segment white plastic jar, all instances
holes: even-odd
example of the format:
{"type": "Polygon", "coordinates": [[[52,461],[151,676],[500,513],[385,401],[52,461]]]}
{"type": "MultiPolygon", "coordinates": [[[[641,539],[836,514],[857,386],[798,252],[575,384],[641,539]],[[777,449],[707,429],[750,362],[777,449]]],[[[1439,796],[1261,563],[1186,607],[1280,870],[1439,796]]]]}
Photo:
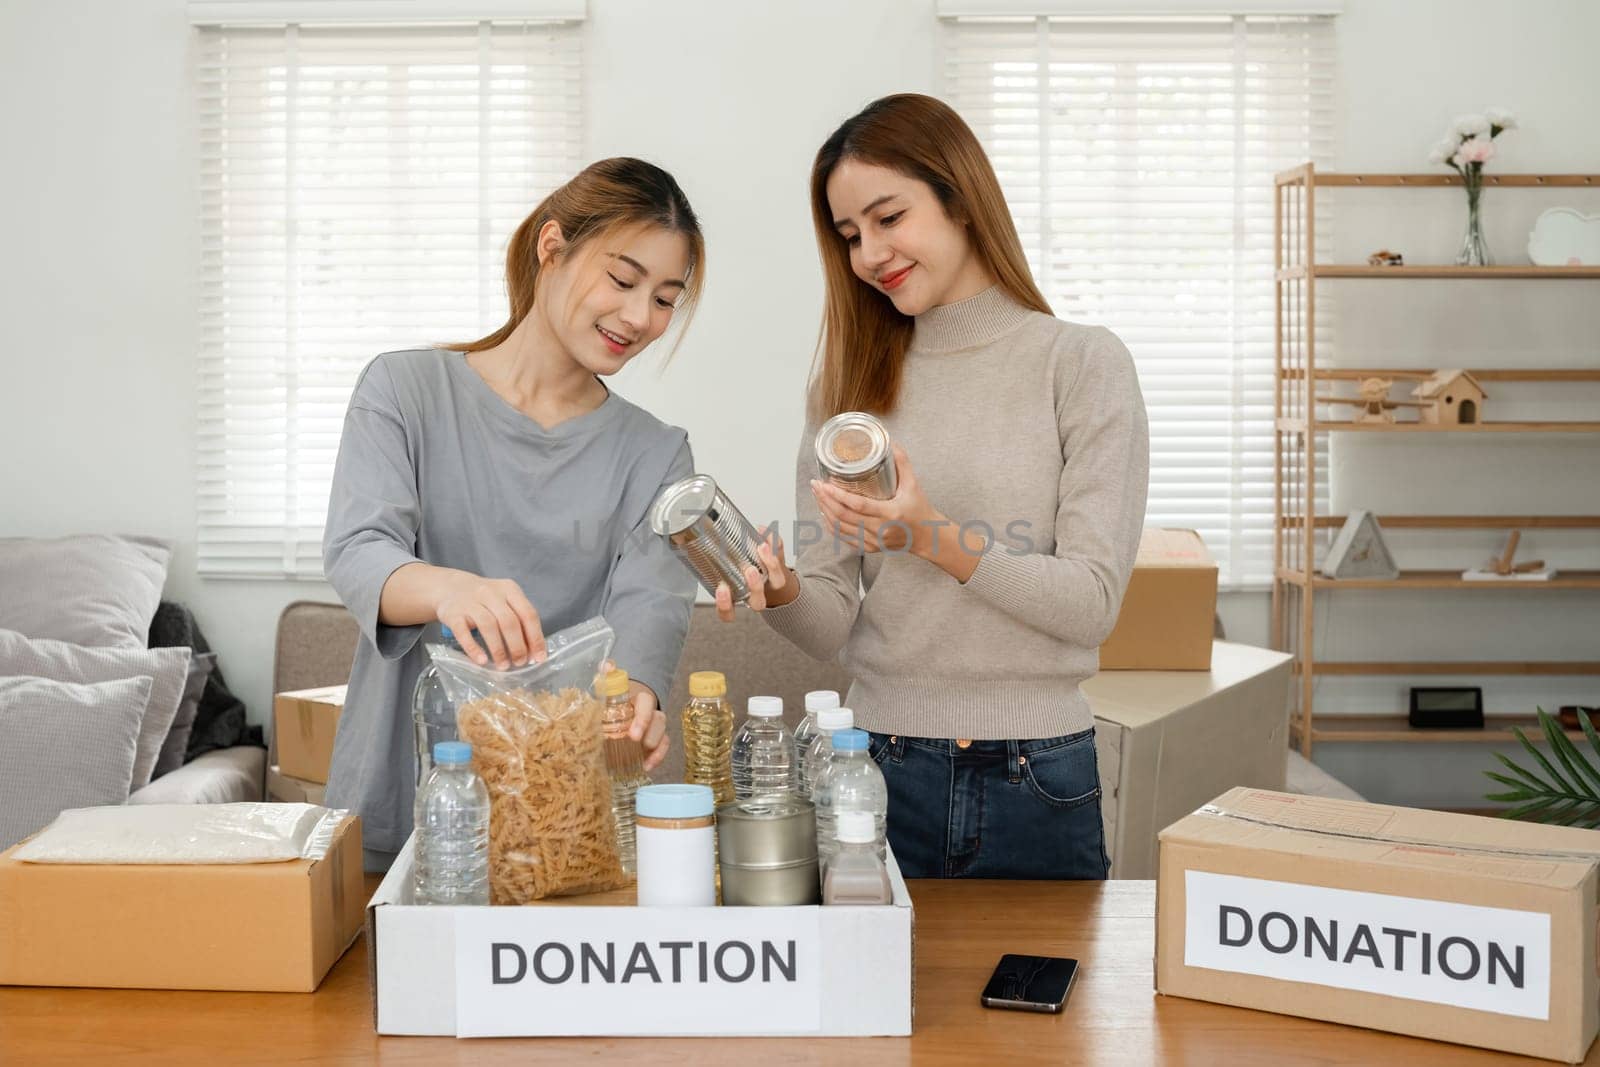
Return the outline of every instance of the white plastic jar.
{"type": "Polygon", "coordinates": [[[716,876],[714,798],[711,786],[695,784],[660,784],[640,787],[635,795],[637,864],[637,904],[642,907],[714,906],[716,902],[716,876]]]}

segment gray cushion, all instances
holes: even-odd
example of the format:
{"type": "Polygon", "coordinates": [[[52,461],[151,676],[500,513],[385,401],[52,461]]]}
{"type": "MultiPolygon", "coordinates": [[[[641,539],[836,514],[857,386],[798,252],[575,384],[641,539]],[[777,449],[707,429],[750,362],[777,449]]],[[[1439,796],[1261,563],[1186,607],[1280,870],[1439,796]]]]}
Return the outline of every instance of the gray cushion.
{"type": "Polygon", "coordinates": [[[0,587],[6,594],[0,601],[0,627],[39,637],[95,647],[145,648],[166,575],[171,548],[157,539],[103,535],[84,535],[53,539],[0,539],[0,587]]]}
{"type": "Polygon", "coordinates": [[[138,737],[137,751],[130,788],[139,789],[150,781],[182,696],[190,662],[190,649],[183,647],[148,649],[89,648],[50,639],[31,639],[15,631],[0,629],[0,675],[30,675],[63,682],[94,683],[143,675],[154,678],[138,737]]]}
{"type": "Polygon", "coordinates": [[[185,683],[178,707],[165,740],[162,745],[151,778],[159,778],[184,765],[188,745],[204,688],[214,668],[217,658],[216,653],[193,653],[190,658],[185,683]]]}
{"type": "Polygon", "coordinates": [[[142,676],[89,684],[76,684],[34,677],[0,677],[0,849],[7,848],[48,824],[60,812],[70,808],[122,804],[128,796],[140,725],[150,696],[152,677],[142,676]]]}

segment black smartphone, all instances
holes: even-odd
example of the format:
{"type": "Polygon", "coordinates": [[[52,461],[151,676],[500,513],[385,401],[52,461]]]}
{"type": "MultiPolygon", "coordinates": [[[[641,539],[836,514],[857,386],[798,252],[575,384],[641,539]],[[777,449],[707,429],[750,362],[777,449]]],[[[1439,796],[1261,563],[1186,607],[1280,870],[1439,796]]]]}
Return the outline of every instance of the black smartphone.
{"type": "Polygon", "coordinates": [[[986,1007],[1051,1013],[1062,1013],[1078,968],[1078,961],[1074,959],[1012,954],[1004,954],[999,962],[982,994],[981,1001],[986,1007]]]}

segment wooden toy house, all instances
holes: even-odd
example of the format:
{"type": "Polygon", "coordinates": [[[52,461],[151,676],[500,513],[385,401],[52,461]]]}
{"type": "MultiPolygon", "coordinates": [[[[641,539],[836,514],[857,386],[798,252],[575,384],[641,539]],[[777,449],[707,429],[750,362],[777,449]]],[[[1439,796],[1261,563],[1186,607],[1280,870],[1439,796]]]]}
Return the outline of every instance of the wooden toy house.
{"type": "Polygon", "coordinates": [[[1420,418],[1423,423],[1464,425],[1479,423],[1482,403],[1487,395],[1478,382],[1469,372],[1457,369],[1438,370],[1412,390],[1412,396],[1421,402],[1420,418]]]}

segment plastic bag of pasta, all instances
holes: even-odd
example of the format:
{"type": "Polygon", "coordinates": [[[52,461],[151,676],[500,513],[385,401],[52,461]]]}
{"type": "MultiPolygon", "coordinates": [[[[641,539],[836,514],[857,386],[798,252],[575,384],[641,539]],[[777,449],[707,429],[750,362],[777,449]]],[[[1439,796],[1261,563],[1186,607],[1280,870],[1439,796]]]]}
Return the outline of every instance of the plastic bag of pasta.
{"type": "Polygon", "coordinates": [[[476,665],[458,650],[444,644],[426,646],[457,712],[458,737],[472,745],[473,767],[486,784],[490,797],[489,849],[491,904],[522,904],[539,898],[603,891],[627,884],[617,849],[609,779],[604,758],[603,705],[593,692],[596,678],[613,645],[614,633],[601,617],[547,636],[548,659],[541,663],[504,671],[476,665]]]}

